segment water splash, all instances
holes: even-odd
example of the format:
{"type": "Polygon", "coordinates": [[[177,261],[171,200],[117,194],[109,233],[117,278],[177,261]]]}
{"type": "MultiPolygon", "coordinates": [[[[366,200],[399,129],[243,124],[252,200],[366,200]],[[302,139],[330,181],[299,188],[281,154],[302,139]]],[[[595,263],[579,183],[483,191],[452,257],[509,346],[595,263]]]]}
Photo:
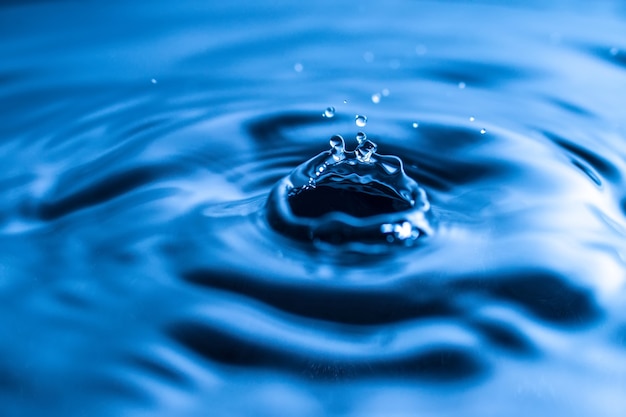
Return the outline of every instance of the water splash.
{"type": "Polygon", "coordinates": [[[354,151],[347,151],[343,137],[336,135],[330,138],[330,148],[302,164],[276,185],[270,194],[267,205],[267,218],[270,225],[276,230],[293,238],[334,245],[356,244],[379,248],[395,245],[411,246],[421,237],[432,234],[430,219],[430,206],[425,192],[413,179],[406,175],[400,157],[376,154],[377,145],[360,132],[362,139],[354,151]]]}

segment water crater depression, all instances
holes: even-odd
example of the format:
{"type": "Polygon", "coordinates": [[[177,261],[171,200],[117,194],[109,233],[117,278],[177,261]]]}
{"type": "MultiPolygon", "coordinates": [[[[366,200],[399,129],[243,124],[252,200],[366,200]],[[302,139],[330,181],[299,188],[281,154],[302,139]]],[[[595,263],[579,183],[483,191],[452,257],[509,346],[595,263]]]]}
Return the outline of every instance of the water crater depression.
{"type": "Polygon", "coordinates": [[[402,161],[397,156],[377,154],[377,144],[367,139],[365,133],[359,132],[357,136],[358,145],[354,151],[347,151],[344,140],[339,134],[330,138],[330,149],[310,159],[296,168],[275,186],[269,196],[267,206],[267,220],[274,229],[293,238],[341,245],[360,244],[369,244],[377,248],[393,245],[411,246],[419,239],[432,233],[430,204],[424,190],[404,171],[402,161]]]}

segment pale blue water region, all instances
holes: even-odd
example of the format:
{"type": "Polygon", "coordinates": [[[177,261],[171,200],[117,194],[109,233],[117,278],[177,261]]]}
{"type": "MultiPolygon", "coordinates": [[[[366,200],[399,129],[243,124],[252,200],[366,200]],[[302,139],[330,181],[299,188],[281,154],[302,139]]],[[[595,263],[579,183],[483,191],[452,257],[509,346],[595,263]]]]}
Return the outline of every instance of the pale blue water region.
{"type": "Polygon", "coordinates": [[[1,194],[0,225],[0,416],[49,416],[622,416],[626,415],[626,7],[624,1],[512,2],[473,1],[277,2],[4,2],[0,9],[1,194]]]}

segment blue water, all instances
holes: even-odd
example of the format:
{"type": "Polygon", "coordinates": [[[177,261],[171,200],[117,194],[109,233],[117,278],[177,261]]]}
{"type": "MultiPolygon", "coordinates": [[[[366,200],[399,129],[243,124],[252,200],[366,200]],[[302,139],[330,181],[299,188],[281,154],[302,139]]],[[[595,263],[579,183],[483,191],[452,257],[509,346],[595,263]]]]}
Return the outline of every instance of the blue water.
{"type": "MultiPolygon", "coordinates": [[[[0,215],[0,416],[487,416],[625,416],[626,410],[626,5],[623,1],[478,1],[278,2],[4,2],[0,9],[1,196],[0,215]],[[329,148],[329,138],[339,133],[353,151],[359,130],[377,145],[378,154],[399,156],[407,176],[426,192],[430,230],[409,245],[335,241],[297,235],[268,221],[268,198],[273,188],[295,168],[329,148]],[[356,115],[367,115],[367,126],[355,126],[356,115]],[[333,117],[322,116],[329,106],[336,108],[333,117]]],[[[306,215],[329,211],[334,203],[323,193],[300,206],[306,215]]]]}

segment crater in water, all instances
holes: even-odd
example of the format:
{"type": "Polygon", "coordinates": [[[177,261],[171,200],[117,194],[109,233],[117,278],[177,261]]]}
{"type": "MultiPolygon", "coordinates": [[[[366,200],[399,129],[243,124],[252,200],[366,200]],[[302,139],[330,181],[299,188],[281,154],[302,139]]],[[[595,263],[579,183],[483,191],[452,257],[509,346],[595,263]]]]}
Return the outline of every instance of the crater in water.
{"type": "Polygon", "coordinates": [[[430,222],[430,205],[425,192],[417,183],[405,173],[400,157],[376,154],[377,145],[366,138],[365,133],[359,132],[357,136],[358,145],[354,151],[346,150],[344,139],[337,134],[330,139],[330,149],[303,163],[274,187],[269,197],[267,207],[267,219],[273,228],[293,238],[335,244],[361,243],[379,245],[412,245],[419,239],[432,233],[430,222]]]}

